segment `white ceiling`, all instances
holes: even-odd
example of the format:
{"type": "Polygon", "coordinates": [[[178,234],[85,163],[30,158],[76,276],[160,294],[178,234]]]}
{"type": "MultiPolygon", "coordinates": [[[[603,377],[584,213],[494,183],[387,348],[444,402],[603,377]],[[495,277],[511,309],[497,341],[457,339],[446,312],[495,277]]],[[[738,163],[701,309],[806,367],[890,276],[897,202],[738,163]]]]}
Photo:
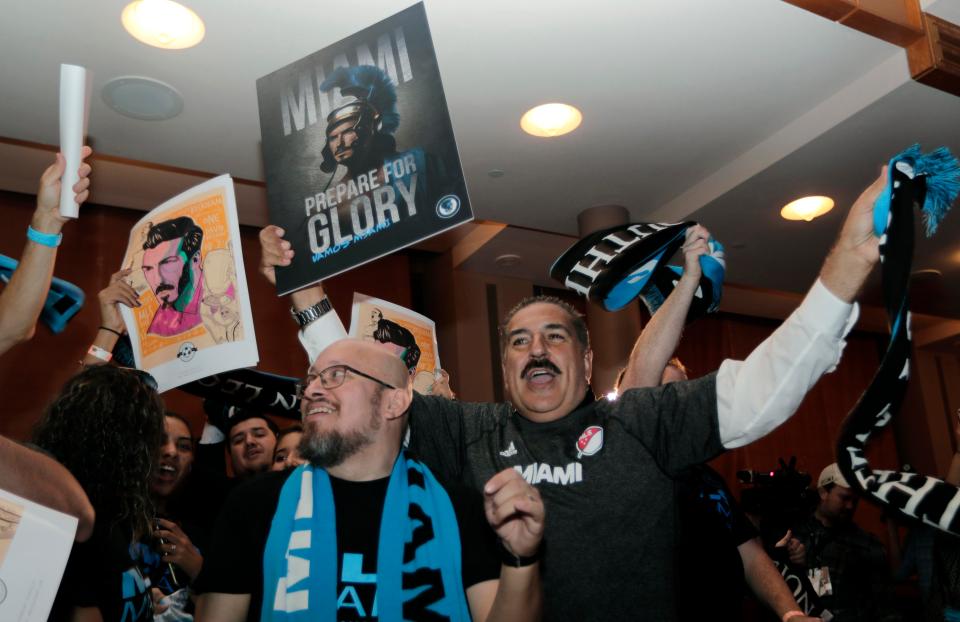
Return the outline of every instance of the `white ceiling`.
{"type": "MultiPolygon", "coordinates": [[[[614,203],[628,207],[634,220],[680,220],[693,214],[730,247],[730,279],[743,285],[800,291],[808,285],[843,215],[839,211],[811,224],[785,223],[776,215],[783,202],[814,190],[834,195],[841,206],[849,204],[880,162],[917,139],[930,148],[944,143],[960,154],[960,99],[911,82],[903,50],[776,0],[663,0],[659,1],[487,0],[480,2],[427,0],[426,8],[476,217],[566,235],[576,235],[576,214],[592,205],[614,203]],[[567,101],[584,111],[584,124],[569,136],[544,140],[519,131],[519,118],[530,106],[550,101],[567,101]],[[503,178],[488,177],[490,169],[504,170],[503,178]]],[[[339,4],[306,0],[186,1],[206,21],[207,38],[192,50],[164,51],[144,46],[125,33],[118,19],[125,0],[6,2],[0,27],[0,138],[57,145],[58,66],[61,61],[84,65],[95,73],[89,132],[98,153],[120,158],[262,181],[255,80],[408,6],[410,0],[375,0],[339,4]],[[162,122],[134,121],[107,109],[98,95],[105,81],[123,75],[143,75],[169,83],[181,92],[186,104],[180,117],[162,122]]],[[[160,168],[137,169],[113,159],[101,162],[91,201],[144,209],[195,183],[197,175],[160,168]]],[[[950,291],[960,292],[960,214],[955,214],[933,246],[919,252],[918,267],[940,268],[950,291]]],[[[21,146],[0,145],[0,188],[31,192],[45,158],[24,157],[21,146]]],[[[242,222],[262,225],[266,220],[263,188],[247,183],[240,197],[242,222]]],[[[925,10],[960,24],[960,1],[924,1],[925,10]]],[[[553,257],[540,257],[535,243],[516,250],[544,274],[553,257]]],[[[960,300],[947,299],[943,314],[960,318],[960,300]]],[[[554,252],[553,240],[540,253],[554,252]]]]}

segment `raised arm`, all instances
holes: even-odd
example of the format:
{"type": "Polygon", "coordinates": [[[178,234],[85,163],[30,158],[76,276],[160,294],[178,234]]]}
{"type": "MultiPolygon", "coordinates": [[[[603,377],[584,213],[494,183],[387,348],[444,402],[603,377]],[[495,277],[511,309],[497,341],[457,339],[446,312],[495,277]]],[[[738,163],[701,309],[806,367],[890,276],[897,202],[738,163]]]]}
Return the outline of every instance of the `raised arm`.
{"type": "Polygon", "coordinates": [[[845,337],[856,321],[857,313],[853,303],[872,269],[879,262],[879,240],[873,235],[873,204],[886,182],[886,166],[880,175],[859,197],[849,212],[837,240],[821,268],[820,276],[797,310],[743,361],[724,360],[717,375],[717,401],[720,438],[725,448],[741,447],[772,431],[795,412],[807,392],[823,374],[833,370],[840,359],[845,337]]]}
{"type": "MultiPolygon", "coordinates": [[[[65,159],[58,152],[55,162],[45,170],[41,177],[37,197],[37,205],[28,232],[28,239],[18,265],[9,282],[0,294],[0,355],[16,344],[29,340],[34,334],[37,320],[43,308],[51,282],[62,227],[69,220],[59,214],[61,180],[65,167],[65,159]]],[[[90,164],[83,162],[79,170],[80,180],[72,187],[77,203],[83,203],[88,196],[90,164]]],[[[89,147],[84,147],[81,154],[83,160],[93,153],[89,147]]]]}
{"type": "MultiPolygon", "coordinates": [[[[320,283],[294,292],[290,296],[293,312],[302,312],[315,307],[319,316],[302,327],[298,335],[311,363],[330,344],[347,336],[347,332],[335,311],[331,309],[321,314],[320,307],[326,295],[320,283]]],[[[284,230],[274,225],[269,225],[260,231],[261,255],[260,272],[271,284],[276,285],[275,267],[290,265],[295,252],[288,241],[283,239],[284,230]]]]}
{"type": "Polygon", "coordinates": [[[86,541],[92,533],[95,517],[94,510],[82,488],[70,472],[54,459],[40,452],[0,436],[0,488],[34,502],[77,518],[78,524],[75,540],[79,542],[86,541]]]}
{"type": "Polygon", "coordinates": [[[111,354],[118,340],[126,331],[118,306],[120,303],[132,308],[141,306],[136,291],[124,279],[132,271],[126,268],[113,274],[108,285],[98,293],[98,298],[100,314],[100,324],[91,346],[81,361],[84,366],[108,363],[113,358],[111,354]]]}
{"type": "Polygon", "coordinates": [[[616,389],[621,392],[627,389],[659,386],[664,368],[676,350],[681,337],[691,303],[698,288],[701,275],[700,256],[708,253],[709,231],[700,224],[687,230],[685,243],[682,248],[684,256],[684,271],[674,289],[644,328],[634,345],[622,378],[616,389]]]}

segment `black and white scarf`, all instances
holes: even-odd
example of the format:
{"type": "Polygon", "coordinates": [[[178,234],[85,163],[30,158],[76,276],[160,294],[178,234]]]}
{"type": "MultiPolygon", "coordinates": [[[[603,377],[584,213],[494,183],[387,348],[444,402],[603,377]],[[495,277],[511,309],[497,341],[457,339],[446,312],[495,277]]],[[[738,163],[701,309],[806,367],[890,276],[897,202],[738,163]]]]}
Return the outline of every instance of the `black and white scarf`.
{"type": "Polygon", "coordinates": [[[874,206],[875,233],[880,237],[880,254],[884,304],[891,321],[891,337],[880,367],[870,385],[844,421],[837,444],[837,463],[847,481],[869,499],[944,531],[960,535],[960,489],[933,477],[910,473],[872,469],[866,457],[865,448],[872,435],[887,425],[898,411],[907,388],[911,347],[910,320],[908,293],[914,242],[914,206],[920,206],[925,218],[928,237],[934,233],[938,224],[960,191],[960,165],[947,149],[941,148],[925,156],[915,144],[890,160],[887,185],[874,206]]]}

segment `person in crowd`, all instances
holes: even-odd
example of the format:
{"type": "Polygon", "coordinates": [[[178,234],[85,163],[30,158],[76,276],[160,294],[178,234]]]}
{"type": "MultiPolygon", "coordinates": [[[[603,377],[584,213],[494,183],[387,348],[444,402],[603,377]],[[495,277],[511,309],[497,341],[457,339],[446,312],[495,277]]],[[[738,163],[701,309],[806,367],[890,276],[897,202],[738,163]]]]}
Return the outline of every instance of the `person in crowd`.
{"type": "Polygon", "coordinates": [[[134,543],[151,538],[155,509],[149,485],[163,438],[164,409],[152,378],[143,372],[109,365],[86,367],[69,380],[47,409],[33,436],[34,442],[54,457],[76,477],[96,511],[96,522],[93,535],[87,542],[76,545],[71,553],[51,616],[52,620],[92,620],[136,622],[151,620],[153,615],[152,599],[136,559],[134,543]]]}
{"type": "Polygon", "coordinates": [[[166,622],[186,622],[193,619],[193,607],[189,586],[198,576],[203,563],[202,551],[212,529],[212,517],[203,513],[205,506],[199,498],[205,493],[193,486],[192,468],[194,460],[194,442],[189,423],[180,415],[168,411],[164,418],[164,437],[151,481],[151,491],[156,511],[152,541],[138,543],[141,548],[139,557],[144,575],[149,577],[156,613],[166,622]]]}
{"type": "MultiPolygon", "coordinates": [[[[54,162],[41,175],[37,198],[37,205],[28,229],[26,244],[17,268],[0,294],[0,357],[16,344],[29,340],[33,335],[50,286],[58,246],[62,237],[61,230],[67,219],[59,214],[61,179],[65,169],[65,159],[58,153],[54,162]]],[[[92,534],[95,517],[94,509],[80,485],[67,469],[48,456],[0,435],[0,488],[29,500],[77,518],[78,524],[75,538],[79,542],[86,541],[92,534]]],[[[72,188],[77,203],[84,203],[89,193],[91,166],[84,161],[79,170],[79,180],[72,188]]],[[[90,147],[84,147],[81,154],[83,160],[91,155],[90,147]]]]}
{"type": "Polygon", "coordinates": [[[305,619],[418,619],[537,620],[540,608],[538,551],[543,531],[544,509],[538,492],[510,468],[483,483],[484,497],[440,484],[426,467],[401,450],[413,393],[406,368],[396,356],[367,340],[343,339],[330,346],[312,365],[300,389],[304,430],[300,450],[309,464],[290,472],[273,473],[244,483],[233,492],[220,516],[215,544],[200,577],[199,617],[206,622],[284,619],[298,611],[305,619]],[[502,560],[496,556],[499,536],[502,560]],[[484,515],[496,534],[483,521],[484,515]]]}
{"type": "Polygon", "coordinates": [[[299,424],[295,424],[281,430],[278,436],[277,444],[273,464],[270,470],[277,471],[281,471],[295,467],[305,463],[299,452],[298,447],[303,435],[303,427],[299,424]]]}
{"type": "Polygon", "coordinates": [[[823,469],[818,479],[819,502],[812,515],[792,530],[794,536],[806,547],[805,564],[812,583],[823,604],[833,615],[836,622],[895,622],[901,619],[895,607],[890,569],[884,550],[878,539],[857,526],[853,521],[859,498],[841,473],[835,462],[823,469]]]}
{"type": "MultiPolygon", "coordinates": [[[[414,396],[410,414],[410,451],[441,476],[478,488],[502,468],[513,467],[542,492],[551,517],[545,538],[550,544],[544,564],[545,615],[549,619],[675,619],[675,576],[674,572],[675,496],[673,477],[687,467],[710,459],[724,450],[742,446],[765,435],[792,415],[811,386],[838,363],[858,293],[879,260],[879,241],[873,233],[873,204],[886,182],[886,168],[854,203],[813,287],[797,310],[743,361],[724,361],[717,372],[698,379],[655,388],[628,390],[615,402],[596,401],[588,390],[592,363],[588,330],[576,311],[558,299],[540,297],[524,300],[501,323],[502,368],[509,404],[466,404],[435,397],[414,396]],[[570,568],[590,568],[592,580],[586,581],[570,568]]],[[[342,324],[329,312],[306,325],[300,336],[311,356],[342,336],[342,324]]],[[[275,266],[289,264],[293,252],[276,227],[260,232],[264,250],[261,271],[270,279],[275,266]]],[[[312,288],[292,297],[295,310],[321,303],[322,289],[312,288]]]]}
{"type": "Polygon", "coordinates": [[[237,408],[229,421],[226,435],[234,477],[243,478],[270,470],[275,452],[279,430],[277,425],[269,418],[259,412],[237,408]]]}

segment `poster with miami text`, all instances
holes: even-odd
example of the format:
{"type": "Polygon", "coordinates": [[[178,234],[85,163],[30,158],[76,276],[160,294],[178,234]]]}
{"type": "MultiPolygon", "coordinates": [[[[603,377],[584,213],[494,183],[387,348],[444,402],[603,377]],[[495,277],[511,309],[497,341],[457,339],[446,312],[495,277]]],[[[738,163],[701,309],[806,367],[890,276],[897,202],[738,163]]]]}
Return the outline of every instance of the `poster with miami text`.
{"type": "Polygon", "coordinates": [[[4,490],[0,490],[0,619],[22,622],[42,622],[48,619],[73,543],[78,523],[76,518],[35,503],[4,490]]]}
{"type": "Polygon", "coordinates": [[[132,271],[126,278],[138,293],[140,305],[134,308],[120,305],[133,350],[136,366],[154,376],[161,392],[223,371],[256,365],[259,359],[243,262],[233,183],[229,175],[222,175],[192,188],[169,200],[148,213],[131,230],[123,267],[132,271]]]}
{"type": "Polygon", "coordinates": [[[355,292],[351,312],[350,336],[375,341],[387,348],[402,359],[413,376],[414,389],[423,394],[430,394],[437,373],[441,369],[434,321],[421,314],[391,302],[355,292]]]}
{"type": "Polygon", "coordinates": [[[281,296],[472,220],[473,216],[423,4],[418,4],[258,79],[257,90],[270,223],[281,227],[296,254],[291,265],[277,269],[277,290],[281,296]]]}

